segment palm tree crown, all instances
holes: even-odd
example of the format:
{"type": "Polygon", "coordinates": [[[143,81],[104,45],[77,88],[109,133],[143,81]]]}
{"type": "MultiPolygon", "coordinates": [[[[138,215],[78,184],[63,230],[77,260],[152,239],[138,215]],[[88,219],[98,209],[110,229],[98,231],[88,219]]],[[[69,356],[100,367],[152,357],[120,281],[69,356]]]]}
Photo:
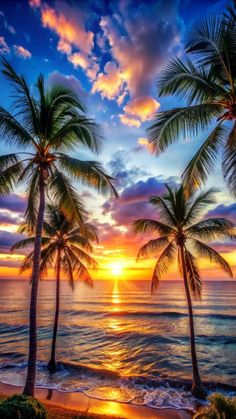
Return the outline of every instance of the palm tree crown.
{"type": "MultiPolygon", "coordinates": [[[[210,190],[188,198],[186,198],[182,184],[178,189],[173,190],[166,184],[167,194],[163,196],[155,196],[151,197],[150,201],[159,212],[160,220],[140,219],[134,222],[133,228],[136,233],[152,232],[157,233],[159,237],[151,240],[140,248],[137,258],[142,258],[152,255],[159,255],[154,270],[152,280],[152,290],[156,289],[160,279],[169,269],[177,254],[180,263],[180,247],[184,248],[184,262],[186,266],[189,286],[191,290],[196,296],[200,296],[202,284],[200,274],[196,262],[195,256],[203,257],[215,263],[232,278],[232,272],[230,266],[222,256],[204,242],[215,240],[221,238],[233,238],[233,225],[230,221],[223,218],[207,218],[197,222],[199,216],[204,207],[214,202],[213,196],[214,190],[210,190]]],[[[183,267],[179,264],[180,273],[183,267]]]]}
{"type": "MultiPolygon", "coordinates": [[[[60,251],[60,265],[65,277],[69,280],[69,285],[74,289],[74,285],[75,279],[81,280],[91,287],[93,286],[93,282],[87,267],[96,268],[97,264],[95,260],[89,254],[94,250],[90,241],[98,241],[96,230],[92,225],[85,223],[78,225],[75,216],[68,217],[63,210],[52,205],[47,205],[45,220],[43,227],[42,246],[40,272],[41,276],[47,275],[48,269],[53,268],[57,269],[58,260],[57,256],[60,251]]],[[[11,251],[28,248],[33,246],[36,237],[32,235],[27,238],[19,241],[11,247],[11,251]]],[[[22,264],[20,272],[31,269],[32,265],[33,250],[25,258],[22,264]]],[[[29,231],[27,225],[23,225],[20,231],[25,232],[29,231]]]]}
{"type": "Polygon", "coordinates": [[[28,198],[28,206],[26,212],[26,221],[33,226],[37,216],[39,188],[40,179],[43,180],[51,197],[57,199],[58,204],[76,213],[79,219],[83,209],[78,195],[72,185],[71,179],[77,180],[96,188],[103,193],[110,191],[116,195],[111,178],[105,172],[100,164],[95,161],[85,161],[69,156],[65,153],[84,146],[92,151],[98,152],[102,136],[96,123],[85,115],[85,109],[78,96],[72,89],[56,84],[46,88],[43,75],[39,76],[36,85],[38,94],[37,98],[33,97],[23,76],[19,76],[7,61],[2,59],[3,73],[13,86],[15,91],[15,100],[13,104],[13,115],[0,106],[0,137],[6,144],[19,147],[19,152],[0,156],[0,194],[8,194],[16,184],[23,182],[27,184],[28,198]]]}
{"type": "Polygon", "coordinates": [[[236,10],[234,6],[227,8],[227,12],[221,16],[213,15],[205,18],[197,24],[193,26],[188,35],[185,51],[186,55],[184,59],[174,58],[165,67],[158,83],[160,96],[169,95],[176,95],[188,103],[185,107],[175,108],[167,111],[159,112],[149,130],[149,140],[154,151],[158,154],[162,152],[182,135],[190,137],[198,135],[202,130],[214,127],[188,165],[183,176],[186,187],[191,191],[206,181],[208,174],[214,169],[216,162],[216,157],[223,147],[223,173],[229,188],[236,195],[236,69],[236,10]]]}

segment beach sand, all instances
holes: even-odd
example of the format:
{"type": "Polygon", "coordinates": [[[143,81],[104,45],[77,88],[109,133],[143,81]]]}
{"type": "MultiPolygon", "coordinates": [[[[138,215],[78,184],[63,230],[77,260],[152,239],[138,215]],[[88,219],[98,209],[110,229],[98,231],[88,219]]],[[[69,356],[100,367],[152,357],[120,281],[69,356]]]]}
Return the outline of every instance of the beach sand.
{"type": "MultiPolygon", "coordinates": [[[[82,412],[91,414],[108,415],[105,417],[113,417],[133,419],[192,419],[192,413],[183,410],[167,409],[153,409],[148,407],[109,401],[98,400],[77,392],[61,392],[56,390],[40,389],[36,389],[35,397],[36,397],[44,403],[49,410],[49,419],[64,419],[74,418],[77,413],[82,412]]],[[[0,383],[0,394],[8,396],[19,393],[23,390],[21,387],[0,383]]]]}

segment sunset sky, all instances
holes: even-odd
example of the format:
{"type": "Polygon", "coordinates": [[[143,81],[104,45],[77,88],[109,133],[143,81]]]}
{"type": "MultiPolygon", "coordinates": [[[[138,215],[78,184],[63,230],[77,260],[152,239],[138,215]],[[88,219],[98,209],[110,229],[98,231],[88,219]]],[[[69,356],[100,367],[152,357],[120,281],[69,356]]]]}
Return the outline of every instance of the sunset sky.
{"type": "MultiPolygon", "coordinates": [[[[146,129],[150,123],[153,113],[180,105],[179,99],[158,97],[156,85],[162,66],[173,56],[182,56],[186,29],[202,14],[222,10],[224,3],[210,0],[167,0],[151,1],[129,0],[109,1],[98,0],[79,1],[59,0],[54,1],[34,0],[24,1],[0,0],[0,53],[10,61],[18,71],[23,72],[32,88],[39,72],[44,74],[48,84],[56,81],[72,87],[79,93],[86,104],[89,115],[102,125],[105,139],[102,150],[98,158],[114,178],[120,195],[119,200],[99,196],[92,190],[76,185],[81,192],[90,214],[90,220],[97,226],[100,242],[95,251],[95,255],[100,267],[93,278],[108,279],[118,276],[127,279],[146,279],[150,277],[153,260],[136,263],[135,259],[139,247],[145,238],[132,235],[129,225],[137,218],[158,217],[148,203],[149,196],[162,193],[166,182],[178,183],[182,172],[205,136],[194,139],[184,138],[158,158],[151,154],[146,138],[146,129]]],[[[23,217],[26,204],[23,187],[10,195],[0,199],[0,278],[18,277],[18,267],[24,255],[9,254],[9,247],[17,241],[20,236],[16,231],[23,217]]],[[[222,179],[220,161],[215,172],[209,179],[207,186],[216,186],[221,191],[216,194],[217,204],[209,209],[207,215],[228,217],[236,223],[236,205],[229,195],[222,179]]],[[[235,244],[219,242],[214,245],[236,269],[236,257],[235,244]]],[[[0,105],[9,108],[11,103],[9,86],[0,75],[0,105]]],[[[222,274],[200,260],[204,278],[223,278],[222,274]]],[[[77,150],[75,157],[92,158],[85,150],[77,150]]],[[[1,143],[1,155],[11,150],[1,143]]],[[[174,266],[169,277],[175,278],[177,274],[174,266]]]]}

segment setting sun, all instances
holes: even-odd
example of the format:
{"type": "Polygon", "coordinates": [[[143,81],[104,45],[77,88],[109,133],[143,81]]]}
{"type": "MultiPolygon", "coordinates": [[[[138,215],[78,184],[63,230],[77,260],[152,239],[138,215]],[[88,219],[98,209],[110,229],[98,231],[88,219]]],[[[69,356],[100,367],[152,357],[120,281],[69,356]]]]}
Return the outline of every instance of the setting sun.
{"type": "Polygon", "coordinates": [[[123,272],[123,266],[121,262],[113,262],[110,266],[112,274],[117,277],[121,276],[123,272]]]}

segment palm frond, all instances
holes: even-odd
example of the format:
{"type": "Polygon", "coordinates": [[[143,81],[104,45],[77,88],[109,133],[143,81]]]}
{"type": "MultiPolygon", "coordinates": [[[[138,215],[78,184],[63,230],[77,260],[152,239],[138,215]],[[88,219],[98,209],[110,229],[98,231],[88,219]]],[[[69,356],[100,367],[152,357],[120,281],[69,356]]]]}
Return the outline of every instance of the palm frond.
{"type": "Polygon", "coordinates": [[[158,259],[155,266],[152,277],[151,288],[151,292],[153,293],[158,287],[160,278],[165,274],[167,273],[169,269],[172,262],[173,262],[176,252],[176,246],[173,239],[167,246],[161,254],[158,259]]]}
{"type": "Polygon", "coordinates": [[[141,247],[138,253],[137,257],[137,261],[141,258],[145,258],[146,256],[153,255],[155,254],[157,257],[158,252],[160,251],[169,244],[169,241],[168,236],[164,236],[153,240],[148,241],[146,244],[141,247]]]}
{"type": "Polygon", "coordinates": [[[74,112],[66,111],[63,107],[62,112],[62,116],[60,116],[60,123],[57,130],[53,134],[51,139],[51,143],[56,149],[60,147],[60,150],[75,150],[79,146],[85,147],[94,152],[98,152],[100,149],[103,136],[102,135],[100,127],[92,120],[88,119],[85,115],[80,115],[74,112]],[[71,114],[70,115],[69,119],[67,114],[71,114]],[[64,124],[62,122],[64,116],[64,124]]]}
{"type": "Polygon", "coordinates": [[[172,208],[173,207],[169,206],[164,197],[158,196],[152,196],[150,199],[150,203],[158,208],[161,218],[164,222],[169,224],[170,226],[174,226],[176,225],[176,221],[175,216],[173,213],[172,208]]]}
{"type": "Polygon", "coordinates": [[[201,67],[196,67],[192,61],[187,58],[185,63],[178,58],[171,59],[164,68],[162,73],[158,81],[159,92],[160,96],[171,95],[175,94],[179,96],[184,100],[187,100],[188,104],[210,101],[214,100],[218,97],[224,96],[226,92],[225,89],[215,82],[210,71],[205,71],[205,69],[201,67]]]}
{"type": "Polygon", "coordinates": [[[187,234],[191,237],[198,238],[202,240],[210,241],[215,240],[222,237],[233,239],[235,237],[233,233],[234,224],[230,221],[226,219],[222,218],[209,218],[192,225],[186,229],[187,234]]]}
{"type": "Polygon", "coordinates": [[[109,193],[113,194],[117,199],[118,195],[112,183],[113,178],[106,174],[101,164],[95,161],[84,161],[74,158],[68,156],[64,154],[60,153],[58,157],[59,162],[62,169],[66,170],[69,176],[70,176],[86,185],[92,186],[98,190],[98,192],[105,194],[109,193]]]}
{"type": "Polygon", "coordinates": [[[231,62],[229,54],[231,46],[227,44],[232,37],[226,27],[224,19],[220,16],[216,14],[212,14],[205,18],[204,18],[198,23],[193,26],[189,32],[188,37],[188,41],[186,47],[186,51],[193,54],[198,57],[198,61],[199,65],[206,67],[210,65],[214,66],[215,73],[223,80],[227,80],[231,84],[231,69],[229,63],[231,62]]]}
{"type": "Polygon", "coordinates": [[[131,227],[134,232],[137,233],[153,232],[157,232],[161,235],[168,235],[174,232],[174,229],[168,225],[156,220],[144,219],[139,219],[134,222],[131,227]]]}
{"type": "MultiPolygon", "coordinates": [[[[11,252],[13,252],[16,250],[28,248],[32,248],[34,245],[35,241],[35,237],[31,237],[24,239],[20,240],[17,242],[10,248],[11,252]]],[[[50,243],[50,238],[46,237],[42,237],[41,241],[42,245],[43,246],[44,246],[50,243]]]]}
{"type": "Polygon", "coordinates": [[[188,226],[198,218],[201,214],[204,208],[210,205],[215,203],[215,200],[214,195],[217,191],[216,189],[212,188],[209,189],[201,192],[196,196],[196,194],[190,196],[188,206],[189,204],[189,209],[184,220],[184,226],[186,227],[188,226]]]}
{"type": "Polygon", "coordinates": [[[231,278],[233,278],[233,274],[231,269],[227,261],[216,251],[211,247],[208,246],[204,243],[196,239],[191,239],[194,249],[198,255],[202,257],[207,258],[212,262],[214,263],[221,269],[231,278]]]}
{"type": "Polygon", "coordinates": [[[36,101],[32,98],[30,93],[30,89],[26,81],[22,75],[18,75],[14,69],[6,59],[3,56],[1,59],[2,68],[2,72],[6,78],[12,85],[14,89],[14,94],[15,100],[13,104],[18,117],[21,122],[26,128],[28,132],[31,136],[31,142],[35,144],[33,137],[35,135],[39,135],[38,116],[36,101]]]}
{"type": "Polygon", "coordinates": [[[1,155],[0,158],[0,173],[9,167],[9,166],[14,165],[14,164],[19,162],[19,157],[17,153],[10,153],[12,154],[1,155]]]}
{"type": "Polygon", "coordinates": [[[201,104],[193,105],[188,107],[176,108],[162,112],[157,114],[153,123],[148,129],[148,137],[149,141],[157,155],[165,151],[167,147],[177,141],[181,135],[188,137],[192,135],[197,136],[201,131],[205,130],[218,118],[223,114],[224,108],[220,105],[213,103],[203,103],[201,104]]]}
{"type": "Polygon", "coordinates": [[[189,287],[191,291],[196,298],[200,298],[201,297],[202,285],[201,279],[196,263],[194,256],[185,248],[184,250],[185,262],[184,260],[186,270],[189,287]]]}
{"type": "Polygon", "coordinates": [[[204,142],[200,148],[189,163],[182,176],[183,178],[183,182],[188,193],[190,194],[204,183],[205,183],[209,174],[214,170],[216,163],[216,159],[220,149],[225,140],[227,129],[220,124],[218,124],[213,130],[204,142]]]}
{"type": "Polygon", "coordinates": [[[31,252],[26,256],[25,257],[20,267],[19,272],[20,275],[24,273],[24,272],[32,269],[33,253],[33,251],[31,252]]]}
{"type": "Polygon", "coordinates": [[[24,168],[23,163],[19,160],[17,160],[17,162],[12,164],[12,165],[7,167],[4,171],[0,171],[0,195],[6,195],[10,193],[18,182],[19,179],[24,168]]]}
{"type": "Polygon", "coordinates": [[[97,263],[94,258],[93,258],[86,252],[80,248],[76,246],[71,244],[69,248],[67,245],[67,251],[69,255],[71,255],[73,251],[73,254],[76,255],[77,259],[85,263],[86,263],[87,266],[93,269],[96,269],[97,267],[97,263]]]}
{"type": "Polygon", "coordinates": [[[25,218],[29,228],[32,232],[34,231],[36,223],[38,210],[39,200],[39,185],[40,175],[38,170],[36,169],[34,173],[28,183],[27,194],[28,195],[27,206],[25,213],[25,218]]]}
{"type": "Polygon", "coordinates": [[[222,165],[224,177],[227,185],[231,193],[235,198],[236,194],[236,147],[230,149],[229,148],[225,151],[223,165],[222,165]]]}
{"type": "Polygon", "coordinates": [[[49,190],[51,191],[52,197],[58,204],[59,207],[64,209],[69,215],[74,214],[79,223],[82,223],[84,218],[86,214],[86,211],[82,202],[77,192],[71,183],[69,178],[64,175],[63,173],[56,169],[51,177],[50,185],[49,186],[49,190]]]}

